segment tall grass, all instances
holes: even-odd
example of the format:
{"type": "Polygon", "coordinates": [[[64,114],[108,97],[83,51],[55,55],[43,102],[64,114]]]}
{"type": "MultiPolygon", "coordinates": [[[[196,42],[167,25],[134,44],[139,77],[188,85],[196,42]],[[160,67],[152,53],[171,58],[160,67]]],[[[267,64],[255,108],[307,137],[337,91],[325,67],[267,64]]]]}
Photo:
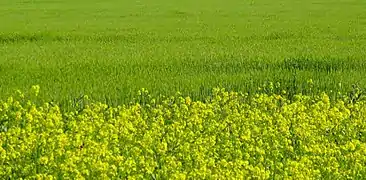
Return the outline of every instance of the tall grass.
{"type": "Polygon", "coordinates": [[[68,1],[58,2],[34,1],[28,3],[13,1],[2,1],[0,8],[4,14],[0,18],[3,25],[0,28],[0,96],[5,97],[16,89],[27,90],[31,85],[38,84],[43,88],[42,98],[46,100],[68,101],[87,94],[100,101],[114,103],[129,102],[139,89],[146,88],[157,94],[171,94],[177,91],[200,100],[210,94],[211,87],[224,87],[228,89],[253,93],[257,92],[257,87],[267,82],[279,82],[291,93],[336,92],[341,81],[345,91],[350,90],[354,83],[363,88],[366,84],[365,75],[366,39],[366,21],[365,2],[357,1],[308,1],[296,2],[289,0],[279,2],[264,0],[254,2],[234,0],[226,3],[217,0],[196,2],[192,0],[171,3],[165,0],[132,2],[116,1],[101,2],[68,1]],[[313,79],[316,89],[306,89],[306,84],[309,79],[313,79]]]}

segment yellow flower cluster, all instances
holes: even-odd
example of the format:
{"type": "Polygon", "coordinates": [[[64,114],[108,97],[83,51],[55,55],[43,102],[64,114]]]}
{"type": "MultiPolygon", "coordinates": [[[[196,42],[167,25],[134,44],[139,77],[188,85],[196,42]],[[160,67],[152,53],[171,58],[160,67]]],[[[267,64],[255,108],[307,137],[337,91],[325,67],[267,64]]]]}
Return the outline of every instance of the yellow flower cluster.
{"type": "MultiPolygon", "coordinates": [[[[90,103],[79,110],[71,112],[64,112],[57,105],[50,103],[38,105],[20,95],[17,99],[12,97],[0,103],[0,179],[18,179],[22,178],[39,179],[214,179],[342,179],[350,178],[361,179],[366,176],[366,101],[348,101],[344,100],[330,101],[328,95],[312,96],[298,95],[291,100],[281,95],[258,94],[251,96],[235,92],[229,92],[222,89],[214,89],[213,95],[204,102],[192,100],[188,97],[175,96],[157,100],[148,97],[141,103],[111,107],[101,103],[90,103]]],[[[34,91],[37,95],[40,88],[34,87],[34,91]]],[[[141,96],[147,93],[143,91],[141,96]]]]}

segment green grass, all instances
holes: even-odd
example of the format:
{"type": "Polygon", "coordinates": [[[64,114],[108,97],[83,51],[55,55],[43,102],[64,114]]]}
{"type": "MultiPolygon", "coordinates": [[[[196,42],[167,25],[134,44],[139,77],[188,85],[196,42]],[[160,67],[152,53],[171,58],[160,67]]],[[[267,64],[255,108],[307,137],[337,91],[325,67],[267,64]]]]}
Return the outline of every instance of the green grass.
{"type": "Polygon", "coordinates": [[[136,95],[138,89],[145,88],[156,94],[171,94],[178,91],[196,98],[206,97],[211,88],[219,86],[238,91],[255,92],[257,87],[268,81],[281,82],[282,86],[296,92],[302,91],[308,79],[313,79],[318,91],[336,90],[340,81],[347,89],[354,83],[366,88],[366,61],[366,1],[352,0],[310,0],[306,1],[283,0],[279,1],[265,0],[252,1],[234,0],[225,1],[217,0],[194,0],[176,1],[160,0],[120,1],[116,0],[102,1],[80,0],[76,1],[66,0],[55,1],[39,0],[1,0],[0,5],[0,97],[6,97],[16,89],[27,90],[31,85],[40,84],[42,98],[46,100],[64,101],[85,94],[91,95],[94,99],[114,103],[126,102],[136,95]]]}

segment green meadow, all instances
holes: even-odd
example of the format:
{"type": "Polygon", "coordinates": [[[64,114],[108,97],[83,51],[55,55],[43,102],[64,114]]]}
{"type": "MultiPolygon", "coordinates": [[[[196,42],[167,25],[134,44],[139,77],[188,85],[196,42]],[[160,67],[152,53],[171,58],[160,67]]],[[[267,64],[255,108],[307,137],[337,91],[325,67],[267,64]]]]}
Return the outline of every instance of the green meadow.
{"type": "Polygon", "coordinates": [[[33,85],[40,85],[41,89],[40,97],[46,101],[56,101],[61,102],[80,97],[86,94],[96,100],[114,104],[127,102],[136,96],[138,89],[146,88],[153,94],[171,95],[178,91],[193,98],[200,99],[207,96],[215,86],[232,90],[252,93],[258,91],[258,87],[269,82],[280,83],[281,88],[293,93],[303,93],[349,91],[353,86],[366,87],[366,1],[354,0],[281,0],[277,1],[267,0],[191,0],[179,1],[157,0],[140,0],[136,1],[118,0],[101,1],[97,0],[0,0],[0,93],[2,98],[7,97],[16,90],[26,91],[33,85]],[[309,89],[309,79],[314,81],[313,89],[309,89]]]}
{"type": "Polygon", "coordinates": [[[140,0],[0,0],[0,179],[234,179],[365,179],[366,171],[366,0],[140,0]]]}

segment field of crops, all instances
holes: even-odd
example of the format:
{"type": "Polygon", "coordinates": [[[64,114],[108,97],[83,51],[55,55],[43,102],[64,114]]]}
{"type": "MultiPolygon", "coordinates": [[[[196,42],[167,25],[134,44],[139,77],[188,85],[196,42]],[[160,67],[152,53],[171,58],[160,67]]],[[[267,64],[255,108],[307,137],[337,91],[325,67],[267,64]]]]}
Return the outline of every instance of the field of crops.
{"type": "Polygon", "coordinates": [[[127,179],[311,179],[366,179],[366,100],[364,96],[366,81],[366,1],[356,0],[226,0],[189,0],[179,1],[157,0],[76,0],[0,0],[0,179],[38,178],[43,179],[127,179]]]}
{"type": "Polygon", "coordinates": [[[292,91],[300,92],[308,79],[313,79],[318,92],[335,90],[341,81],[345,88],[350,88],[352,84],[366,85],[365,73],[366,39],[366,2],[358,0],[310,0],[306,1],[292,0],[231,0],[227,1],[215,0],[187,0],[180,2],[161,0],[120,1],[116,0],[101,1],[97,0],[64,0],[56,1],[34,0],[0,0],[0,92],[5,98],[18,89],[26,91],[33,85],[41,85],[43,99],[61,101],[87,94],[100,101],[117,104],[129,102],[141,88],[147,88],[154,94],[173,95],[177,90],[198,100],[208,95],[213,87],[224,87],[231,90],[247,92],[253,91],[266,82],[280,82],[292,91]]]}
{"type": "Polygon", "coordinates": [[[246,94],[226,91],[222,89],[214,89],[213,94],[203,102],[179,95],[168,97],[153,98],[146,90],[139,92],[138,103],[111,107],[106,104],[90,102],[85,96],[79,110],[63,113],[59,106],[52,103],[45,103],[40,106],[35,103],[39,89],[36,85],[28,96],[19,92],[0,104],[1,125],[0,130],[0,177],[15,179],[23,178],[58,179],[209,179],[344,179],[364,179],[366,174],[366,99],[354,101],[346,96],[341,100],[331,101],[328,95],[324,93],[318,96],[297,95],[290,101],[282,94],[257,94],[251,97],[246,94]]]}

